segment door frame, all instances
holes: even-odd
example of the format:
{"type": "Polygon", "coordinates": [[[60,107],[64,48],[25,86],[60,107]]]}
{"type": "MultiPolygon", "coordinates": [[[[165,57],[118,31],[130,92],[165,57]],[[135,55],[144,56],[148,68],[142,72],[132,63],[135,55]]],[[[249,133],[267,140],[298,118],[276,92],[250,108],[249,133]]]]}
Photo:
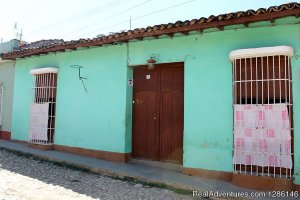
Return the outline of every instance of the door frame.
{"type": "MultiPolygon", "coordinates": [[[[132,95],[132,109],[131,113],[132,117],[132,121],[131,140],[131,156],[133,153],[133,136],[134,130],[135,112],[135,108],[133,104],[134,98],[134,89],[135,85],[134,80],[134,70],[136,69],[147,68],[147,65],[132,65],[134,66],[129,66],[131,67],[133,71],[132,76],[133,80],[132,95]]],[[[185,67],[184,68],[185,64],[184,62],[172,62],[168,63],[163,63],[155,64],[155,69],[168,68],[177,68],[182,67],[183,69],[183,89],[184,87],[185,79],[185,75],[184,71],[185,67]]],[[[159,119],[157,123],[156,130],[158,133],[158,143],[159,148],[156,154],[156,159],[152,161],[155,161],[164,162],[160,159],[162,159],[162,139],[160,119],[159,119]]],[[[182,160],[178,164],[182,165],[183,163],[184,154],[183,150],[184,144],[184,97],[184,88],[183,90],[183,124],[182,145],[182,160]]],[[[162,100],[158,94],[157,97],[157,102],[159,102],[156,106],[156,110],[159,116],[161,116],[162,109],[160,105],[162,100]]],[[[160,95],[161,90],[162,89],[158,86],[157,86],[156,90],[160,95]]],[[[140,157],[136,159],[146,160],[148,160],[144,158],[140,157]]],[[[157,79],[160,79],[160,75],[159,73],[157,79]]]]}

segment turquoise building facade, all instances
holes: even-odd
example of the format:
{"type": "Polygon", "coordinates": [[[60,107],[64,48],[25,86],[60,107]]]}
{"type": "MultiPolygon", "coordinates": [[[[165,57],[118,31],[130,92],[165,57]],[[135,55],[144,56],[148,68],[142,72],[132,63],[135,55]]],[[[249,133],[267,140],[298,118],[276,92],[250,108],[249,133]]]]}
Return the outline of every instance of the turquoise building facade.
{"type": "Polygon", "coordinates": [[[132,150],[132,96],[133,90],[127,80],[133,78],[133,71],[135,66],[146,65],[149,58],[154,55],[158,63],[184,62],[184,123],[183,146],[183,168],[216,172],[233,173],[233,116],[232,63],[229,59],[229,54],[232,50],[286,45],[293,48],[294,54],[291,60],[293,82],[294,158],[293,184],[300,184],[300,122],[300,93],[299,87],[300,83],[300,19],[294,16],[288,16],[273,20],[269,20],[244,24],[236,24],[228,25],[221,28],[209,28],[198,31],[190,31],[188,35],[178,32],[171,37],[166,35],[161,35],[157,37],[147,37],[142,40],[131,39],[127,42],[111,44],[102,46],[79,47],[75,50],[67,50],[63,52],[49,52],[45,55],[33,55],[16,57],[12,129],[12,140],[28,141],[28,133],[30,121],[30,106],[32,95],[32,84],[33,78],[29,70],[40,68],[53,67],[58,68],[54,145],[65,146],[121,154],[130,154],[132,150]],[[81,65],[81,76],[86,78],[84,81],[87,93],[78,77],[78,71],[70,66],[81,65]]]}
{"type": "MultiPolygon", "coordinates": [[[[14,83],[15,61],[9,60],[2,60],[0,57],[0,139],[10,139],[11,137],[12,114],[13,95],[14,85],[14,83]]],[[[15,49],[18,48],[20,41],[15,39],[12,40],[7,42],[5,42],[0,44],[0,54],[4,53],[11,52],[15,49]]]]}
{"type": "Polygon", "coordinates": [[[1,117],[0,124],[0,138],[5,139],[10,139],[11,135],[12,113],[13,96],[14,84],[14,83],[15,61],[4,61],[0,60],[0,88],[1,92],[0,99],[0,119],[1,117]]]}

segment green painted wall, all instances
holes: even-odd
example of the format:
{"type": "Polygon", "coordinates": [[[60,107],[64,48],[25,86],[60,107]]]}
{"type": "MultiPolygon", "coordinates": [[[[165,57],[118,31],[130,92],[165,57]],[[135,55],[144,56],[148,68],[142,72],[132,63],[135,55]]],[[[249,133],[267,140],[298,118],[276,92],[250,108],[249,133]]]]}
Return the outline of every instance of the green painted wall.
{"type": "Polygon", "coordinates": [[[0,128],[1,131],[6,131],[10,132],[11,130],[12,109],[13,96],[14,80],[15,66],[15,62],[11,61],[5,62],[0,61],[0,80],[3,84],[3,88],[4,92],[3,93],[2,112],[2,120],[0,128]]]}
{"type": "Polygon", "coordinates": [[[295,179],[294,182],[300,185],[300,122],[300,71],[300,30],[298,27],[298,35],[299,35],[297,40],[295,40],[295,44],[298,45],[297,51],[295,57],[293,58],[291,63],[292,67],[293,88],[293,92],[294,116],[294,175],[295,179]]]}
{"type": "MultiPolygon", "coordinates": [[[[130,58],[133,65],[143,64],[153,54],[159,55],[159,62],[164,63],[182,61],[185,63],[184,102],[184,159],[183,166],[188,167],[231,172],[233,170],[232,161],[233,132],[232,88],[232,76],[231,63],[228,58],[230,51],[243,48],[250,48],[281,45],[287,45],[292,46],[295,50],[296,56],[292,58],[293,66],[294,70],[299,67],[299,61],[297,58],[299,55],[300,25],[257,27],[219,32],[203,33],[205,34],[177,38],[146,41],[131,44],[130,52],[130,58]]],[[[300,134],[300,127],[295,127],[295,140],[300,134]]],[[[296,147],[295,152],[295,156],[300,156],[300,148],[296,147]]],[[[295,112],[300,113],[300,109],[299,105],[295,105],[295,112]]],[[[300,170],[300,157],[298,165],[300,170]]],[[[296,121],[300,116],[295,116],[296,121]]],[[[256,23],[257,26],[264,23],[256,23]]],[[[294,75],[294,79],[300,78],[294,75]]],[[[295,95],[295,101],[299,97],[295,95]]]]}
{"type": "Polygon", "coordinates": [[[17,60],[15,85],[16,85],[14,106],[13,129],[12,139],[26,140],[29,128],[29,109],[31,98],[32,77],[29,73],[30,69],[44,67],[59,67],[57,97],[55,140],[55,144],[117,152],[125,152],[125,146],[126,97],[127,79],[127,73],[125,45],[89,49],[24,59],[17,60]],[[81,76],[86,77],[85,84],[87,88],[88,92],[86,93],[81,82],[78,77],[78,70],[70,67],[68,67],[75,64],[84,66],[81,72],[81,76]],[[22,99],[22,101],[17,101],[17,99],[22,99]]]}
{"type": "MultiPolygon", "coordinates": [[[[126,97],[126,126],[125,145],[125,151],[126,153],[130,153],[132,148],[132,104],[133,98],[132,100],[133,91],[133,87],[129,86],[127,82],[126,97]]],[[[128,67],[127,70],[127,80],[128,82],[128,80],[133,78],[133,69],[130,67],[128,67]]]]}
{"type": "MultiPolygon", "coordinates": [[[[231,63],[228,58],[230,51],[238,49],[282,45],[288,45],[294,47],[296,56],[292,57],[295,124],[295,142],[300,140],[300,125],[296,123],[300,118],[300,71],[300,30],[299,19],[291,18],[276,20],[277,26],[273,26],[268,22],[251,24],[249,28],[235,29],[213,32],[213,29],[207,30],[202,34],[179,37],[148,40],[129,43],[129,58],[131,66],[144,64],[154,53],[158,58],[158,63],[184,62],[184,86],[185,90],[184,99],[184,167],[232,172],[233,124],[232,95],[232,78],[231,63]]],[[[118,45],[49,55],[18,60],[16,70],[16,82],[15,99],[24,98],[22,102],[14,101],[13,139],[23,139],[27,137],[31,84],[30,80],[29,69],[39,67],[58,66],[59,69],[55,142],[57,144],[117,152],[131,152],[131,124],[132,88],[127,86],[127,79],[132,77],[132,70],[127,68],[126,57],[126,45],[118,45]],[[74,69],[67,67],[73,64],[84,65],[82,75],[88,78],[86,82],[88,93],[85,93],[74,69]]],[[[295,144],[295,182],[300,184],[300,146],[295,144]]]]}

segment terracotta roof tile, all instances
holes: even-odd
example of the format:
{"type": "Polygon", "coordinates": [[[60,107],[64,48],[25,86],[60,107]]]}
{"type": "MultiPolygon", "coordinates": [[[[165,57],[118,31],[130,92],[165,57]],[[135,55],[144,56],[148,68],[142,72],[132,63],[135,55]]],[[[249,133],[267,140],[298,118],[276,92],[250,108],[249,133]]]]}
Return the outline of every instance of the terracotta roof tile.
{"type": "Polygon", "coordinates": [[[172,23],[149,26],[146,28],[137,28],[133,30],[118,32],[120,33],[113,33],[107,36],[102,36],[90,39],[83,39],[68,41],[64,41],[54,42],[55,40],[51,42],[36,46],[29,46],[26,48],[22,48],[13,52],[1,55],[3,59],[15,59],[19,57],[24,57],[41,53],[45,53],[53,51],[59,51],[67,49],[75,49],[79,47],[94,46],[105,44],[120,42],[125,42],[131,39],[138,39],[143,37],[156,36],[167,34],[173,34],[178,32],[185,33],[195,30],[199,31],[207,28],[222,27],[230,25],[247,23],[270,20],[277,18],[289,16],[295,16],[299,17],[300,11],[300,3],[293,2],[277,6],[272,6],[266,9],[264,7],[257,10],[238,11],[233,13],[223,14],[216,16],[212,15],[207,18],[203,17],[196,19],[189,20],[172,23]]]}

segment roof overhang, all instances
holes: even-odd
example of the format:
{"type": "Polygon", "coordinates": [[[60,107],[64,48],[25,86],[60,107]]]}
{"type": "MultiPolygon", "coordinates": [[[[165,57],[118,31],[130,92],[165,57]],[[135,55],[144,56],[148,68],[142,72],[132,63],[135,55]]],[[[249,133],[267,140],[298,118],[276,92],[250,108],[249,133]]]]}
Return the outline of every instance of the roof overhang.
{"type": "Polygon", "coordinates": [[[155,38],[163,35],[172,36],[176,33],[181,33],[185,35],[192,31],[197,31],[201,32],[205,29],[216,28],[221,31],[227,26],[242,24],[247,28],[249,23],[264,21],[273,21],[276,19],[292,16],[299,17],[300,13],[300,4],[295,2],[286,4],[278,6],[273,6],[266,9],[262,8],[255,11],[254,10],[242,11],[215,16],[213,15],[207,18],[201,17],[203,18],[184,21],[180,21],[173,23],[157,25],[145,28],[140,28],[131,30],[91,39],[82,39],[71,41],[63,42],[56,45],[45,46],[37,48],[27,49],[15,51],[11,53],[7,53],[2,56],[3,59],[13,59],[26,57],[34,55],[40,55],[47,54],[51,52],[56,52],[68,50],[75,50],[78,48],[84,48],[94,46],[98,46],[110,44],[115,44],[137,39],[139,40],[148,37],[153,37],[155,38]]]}

